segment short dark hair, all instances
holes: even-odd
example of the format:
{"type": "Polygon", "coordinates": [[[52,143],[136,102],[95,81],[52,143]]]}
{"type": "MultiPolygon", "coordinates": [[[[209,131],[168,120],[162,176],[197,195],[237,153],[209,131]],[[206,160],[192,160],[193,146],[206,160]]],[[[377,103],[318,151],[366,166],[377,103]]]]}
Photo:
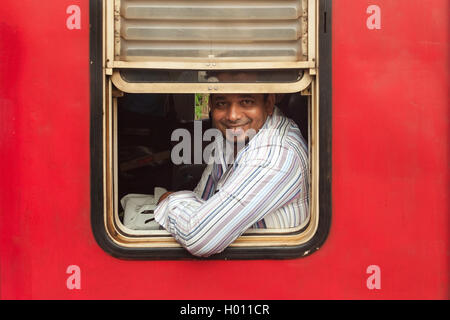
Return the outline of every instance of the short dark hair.
{"type": "Polygon", "coordinates": [[[216,82],[219,80],[217,78],[219,74],[223,74],[225,73],[238,75],[239,74],[248,74],[255,75],[255,80],[243,80],[243,82],[252,82],[252,81],[269,83],[276,82],[291,82],[299,80],[300,75],[298,70],[294,69],[290,70],[244,70],[240,69],[238,70],[210,70],[206,71],[205,79],[206,78],[208,82],[216,82]]]}
{"type": "MultiPolygon", "coordinates": [[[[246,73],[246,71],[240,70],[210,70],[206,72],[205,78],[207,79],[215,77],[222,73],[246,73]]],[[[257,71],[249,70],[248,73],[251,73],[256,74],[257,78],[255,79],[260,80],[265,80],[264,74],[261,74],[263,73],[257,71]]],[[[268,102],[267,101],[269,94],[265,93],[267,94],[263,94],[263,101],[266,102],[268,102]]]]}
{"type": "MultiPolygon", "coordinates": [[[[267,102],[269,94],[268,93],[264,93],[263,96],[263,101],[266,102],[267,102]]],[[[210,93],[209,96],[212,97],[210,96],[214,95],[214,93],[210,93]]],[[[262,93],[257,93],[260,94],[262,93]]]]}

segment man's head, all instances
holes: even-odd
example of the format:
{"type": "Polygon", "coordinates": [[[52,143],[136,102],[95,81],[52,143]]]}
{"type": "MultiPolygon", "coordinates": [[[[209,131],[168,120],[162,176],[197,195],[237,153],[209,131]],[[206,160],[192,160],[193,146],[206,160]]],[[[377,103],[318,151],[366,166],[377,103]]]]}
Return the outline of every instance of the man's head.
{"type": "MultiPolygon", "coordinates": [[[[275,99],[274,94],[243,94],[210,94],[209,103],[211,113],[212,123],[214,127],[220,130],[224,137],[227,137],[226,131],[230,129],[229,133],[232,134],[234,142],[243,142],[249,134],[248,130],[252,129],[256,134],[264,124],[268,116],[273,115],[275,99]]],[[[228,81],[232,77],[234,81],[239,80],[247,80],[254,75],[246,73],[232,74],[224,72],[217,75],[220,81],[228,81]]]]}

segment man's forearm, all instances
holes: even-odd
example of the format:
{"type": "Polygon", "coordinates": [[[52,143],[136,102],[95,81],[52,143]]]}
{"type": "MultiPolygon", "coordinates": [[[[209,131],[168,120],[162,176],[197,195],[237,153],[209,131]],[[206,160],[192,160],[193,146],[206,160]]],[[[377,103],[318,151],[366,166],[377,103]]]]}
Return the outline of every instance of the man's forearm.
{"type": "Polygon", "coordinates": [[[176,192],[168,196],[155,210],[155,219],[168,231],[172,234],[179,243],[194,255],[205,256],[217,253],[222,251],[246,230],[269,213],[274,211],[298,196],[302,181],[294,172],[299,169],[299,161],[289,153],[282,156],[277,166],[258,166],[253,163],[242,165],[234,177],[230,178],[227,182],[216,194],[206,201],[202,200],[198,195],[189,191],[176,192]]]}

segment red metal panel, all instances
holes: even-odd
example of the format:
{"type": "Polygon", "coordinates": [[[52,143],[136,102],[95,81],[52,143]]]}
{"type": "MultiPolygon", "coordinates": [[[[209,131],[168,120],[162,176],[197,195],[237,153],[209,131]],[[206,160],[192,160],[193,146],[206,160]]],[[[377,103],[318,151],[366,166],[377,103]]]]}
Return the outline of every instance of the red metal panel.
{"type": "MultiPolygon", "coordinates": [[[[339,238],[334,243],[330,236],[329,243],[341,247],[350,247],[348,268],[373,264],[380,265],[385,283],[376,297],[391,298],[425,298],[448,297],[448,245],[449,179],[448,152],[449,108],[448,93],[448,1],[420,1],[334,1],[334,44],[333,67],[334,76],[333,168],[333,203],[335,223],[331,231],[339,238]],[[378,4],[381,10],[381,30],[367,30],[363,13],[370,4],[378,4]]],[[[368,296],[361,290],[357,290],[356,296],[368,296]]]]}
{"type": "Polygon", "coordinates": [[[94,240],[90,226],[89,179],[89,4],[87,0],[41,1],[19,1],[7,0],[2,2],[0,18],[0,152],[2,156],[0,170],[0,299],[94,299],[124,298],[171,299],[344,299],[448,298],[449,127],[448,74],[448,0],[396,0],[337,0],[333,2],[333,217],[329,238],[320,250],[306,258],[282,261],[125,261],[116,259],[103,252],[94,240]],[[381,290],[369,290],[366,285],[368,265],[378,265],[381,269],[381,290]],[[66,286],[68,265],[78,265],[81,270],[81,290],[69,290],[66,286]],[[369,30],[366,25],[368,5],[378,5],[381,10],[381,30],[369,30]],[[78,5],[81,9],[81,29],[68,30],[66,25],[68,5],[78,5]]]}

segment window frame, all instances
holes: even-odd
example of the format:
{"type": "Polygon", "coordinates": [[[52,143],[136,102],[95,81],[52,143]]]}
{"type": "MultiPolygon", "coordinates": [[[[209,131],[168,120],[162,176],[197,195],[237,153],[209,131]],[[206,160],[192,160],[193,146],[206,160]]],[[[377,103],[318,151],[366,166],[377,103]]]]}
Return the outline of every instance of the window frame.
{"type": "MultiPolygon", "coordinates": [[[[120,4],[121,0],[103,0],[105,4],[104,7],[104,21],[106,26],[105,33],[106,43],[104,47],[105,53],[105,65],[107,74],[112,75],[112,69],[131,68],[135,69],[139,68],[158,69],[162,68],[171,69],[190,69],[201,70],[206,68],[212,70],[235,69],[261,69],[274,68],[283,69],[287,68],[296,69],[302,69],[313,68],[317,65],[315,60],[316,52],[316,44],[309,40],[305,46],[308,53],[308,59],[299,61],[246,61],[230,60],[232,61],[221,60],[193,61],[183,61],[183,59],[172,60],[159,58],[149,59],[145,61],[124,61],[120,59],[120,46],[121,24],[120,4]]],[[[297,0],[302,3],[303,8],[306,3],[308,12],[307,31],[308,38],[316,38],[316,26],[318,17],[314,11],[317,0],[297,0]]]]}
{"type": "MultiPolygon", "coordinates": [[[[310,208],[318,211],[314,216],[310,214],[309,230],[298,231],[304,241],[298,243],[298,232],[290,235],[269,231],[262,235],[243,235],[221,253],[205,258],[194,257],[177,243],[170,234],[166,236],[157,236],[142,242],[142,236],[131,236],[123,234],[117,226],[117,222],[111,215],[117,208],[117,202],[113,202],[114,186],[111,182],[114,178],[112,170],[114,159],[110,144],[104,142],[113,140],[113,119],[109,109],[106,105],[113,93],[112,82],[106,79],[113,74],[104,63],[105,44],[103,40],[104,31],[102,18],[105,11],[101,0],[90,0],[90,59],[91,109],[90,155],[91,159],[91,226],[95,239],[103,250],[118,258],[154,260],[177,259],[282,259],[306,256],[319,249],[327,237],[331,222],[331,101],[331,27],[325,28],[326,25],[331,26],[331,0],[319,0],[318,21],[320,36],[318,40],[320,68],[315,78],[320,78],[320,84],[314,81],[311,85],[311,99],[318,98],[320,103],[309,118],[318,123],[311,127],[310,157],[314,152],[314,162],[310,160],[310,164],[315,166],[310,178],[311,190],[310,208]],[[292,238],[297,240],[294,245],[287,245],[292,238]],[[253,242],[254,246],[249,246],[247,242],[253,242]],[[314,149],[312,144],[319,144],[314,149]]],[[[208,87],[194,92],[211,92],[208,87]]],[[[267,90],[255,85],[256,91],[267,90]]],[[[239,89],[239,85],[227,84],[232,86],[239,89]]],[[[315,69],[309,69],[314,73],[315,69]]]]}

